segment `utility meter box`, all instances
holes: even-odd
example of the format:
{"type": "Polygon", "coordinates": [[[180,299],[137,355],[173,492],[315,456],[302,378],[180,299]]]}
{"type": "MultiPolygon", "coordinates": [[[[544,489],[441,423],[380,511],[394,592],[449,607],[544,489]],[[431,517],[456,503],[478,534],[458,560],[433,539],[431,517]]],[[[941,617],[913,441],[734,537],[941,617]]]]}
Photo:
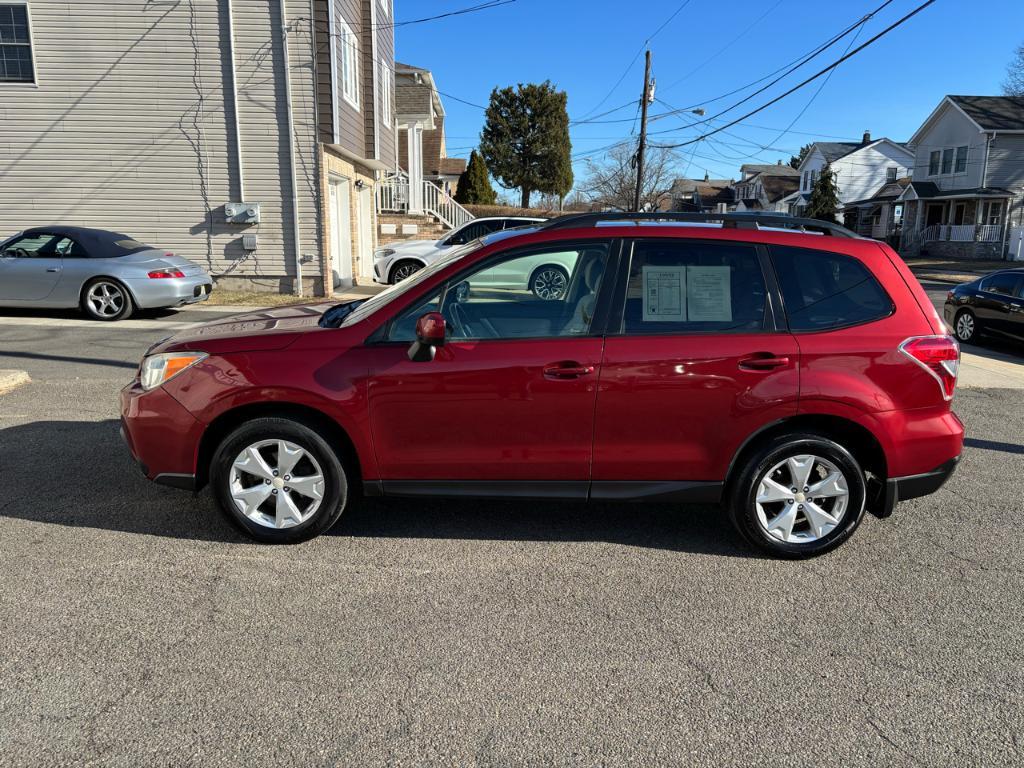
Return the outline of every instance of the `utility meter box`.
{"type": "Polygon", "coordinates": [[[244,251],[253,251],[257,250],[258,242],[257,234],[244,234],[242,237],[242,246],[244,251]]]}
{"type": "Polygon", "coordinates": [[[225,204],[225,218],[228,223],[239,224],[256,224],[260,223],[260,204],[247,202],[230,202],[225,204]]]}

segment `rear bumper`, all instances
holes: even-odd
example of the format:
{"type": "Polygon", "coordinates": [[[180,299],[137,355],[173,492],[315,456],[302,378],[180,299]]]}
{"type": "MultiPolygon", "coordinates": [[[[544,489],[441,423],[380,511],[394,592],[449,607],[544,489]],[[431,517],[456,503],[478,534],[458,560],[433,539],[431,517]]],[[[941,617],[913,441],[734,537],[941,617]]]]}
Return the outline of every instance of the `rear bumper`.
{"type": "Polygon", "coordinates": [[[956,456],[930,471],[921,474],[890,478],[886,482],[881,507],[876,514],[880,517],[886,517],[890,515],[898,502],[929,495],[939,490],[951,476],[959,463],[960,456],[956,456]]]}
{"type": "Polygon", "coordinates": [[[179,306],[207,300],[212,292],[212,277],[203,273],[183,278],[133,279],[125,281],[137,306],[144,309],[179,306]]]}

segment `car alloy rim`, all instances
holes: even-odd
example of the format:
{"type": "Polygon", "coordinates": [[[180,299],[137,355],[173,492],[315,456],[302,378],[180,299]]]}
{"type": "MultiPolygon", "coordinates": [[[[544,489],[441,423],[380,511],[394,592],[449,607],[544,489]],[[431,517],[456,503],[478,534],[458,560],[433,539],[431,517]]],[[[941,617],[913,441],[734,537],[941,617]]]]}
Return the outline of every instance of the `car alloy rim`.
{"type": "Polygon", "coordinates": [[[537,296],[543,300],[556,300],[562,297],[566,289],[566,279],[563,273],[555,269],[545,269],[536,275],[533,282],[533,291],[537,296]]]}
{"type": "Polygon", "coordinates": [[[111,317],[120,313],[124,306],[125,298],[123,292],[117,285],[106,282],[101,282],[92,286],[87,294],[87,300],[96,316],[111,317]]]}
{"type": "Polygon", "coordinates": [[[394,273],[394,282],[399,282],[409,277],[420,269],[418,265],[406,264],[397,268],[394,273]]]}
{"type": "Polygon", "coordinates": [[[294,527],[308,520],[318,509],[323,500],[325,483],[322,470],[313,455],[298,445],[284,440],[264,440],[252,444],[239,453],[232,464],[229,481],[231,496],[238,510],[250,520],[264,527],[279,529],[294,527]]]}
{"type": "Polygon", "coordinates": [[[957,331],[958,337],[962,340],[967,340],[974,334],[974,318],[968,313],[963,313],[957,321],[957,331]]]}
{"type": "Polygon", "coordinates": [[[755,505],[758,520],[763,530],[771,537],[785,543],[798,544],[814,542],[826,536],[838,526],[847,512],[849,501],[849,486],[843,473],[831,461],[818,456],[805,454],[790,457],[776,464],[764,474],[758,484],[755,505]]]}

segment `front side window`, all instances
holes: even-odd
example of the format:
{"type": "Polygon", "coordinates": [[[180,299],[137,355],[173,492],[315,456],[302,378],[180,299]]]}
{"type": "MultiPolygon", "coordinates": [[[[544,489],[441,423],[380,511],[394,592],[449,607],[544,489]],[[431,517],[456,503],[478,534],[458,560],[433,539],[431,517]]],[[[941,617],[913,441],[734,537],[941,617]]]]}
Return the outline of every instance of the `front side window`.
{"type": "Polygon", "coordinates": [[[401,314],[392,324],[387,339],[404,342],[413,340],[416,319],[426,312],[440,310],[446,318],[450,340],[481,340],[572,337],[589,334],[594,317],[598,296],[607,265],[608,247],[605,243],[581,246],[564,246],[559,250],[546,249],[513,256],[488,264],[449,283],[444,290],[425,299],[401,314]]]}
{"type": "Polygon", "coordinates": [[[344,20],[340,20],[338,27],[339,44],[341,60],[341,80],[343,98],[355,108],[359,109],[358,69],[357,65],[358,55],[358,44],[357,39],[351,28],[344,20]]]}
{"type": "Polygon", "coordinates": [[[24,236],[12,241],[4,246],[1,256],[20,258],[51,258],[60,255],[59,247],[64,243],[71,244],[70,240],[60,236],[49,234],[36,234],[24,236]]]}
{"type": "Polygon", "coordinates": [[[869,322],[886,317],[892,313],[894,307],[891,300],[868,270],[858,260],[845,255],[802,248],[772,247],[771,251],[779,281],[791,331],[812,331],[836,328],[869,322]]]}
{"type": "Polygon", "coordinates": [[[16,83],[21,82],[30,83],[35,82],[28,19],[27,5],[0,3],[0,82],[16,83]]]}
{"type": "Polygon", "coordinates": [[[623,313],[623,331],[632,335],[759,331],[763,329],[766,303],[765,283],[755,247],[750,245],[668,241],[637,241],[632,254],[623,313]]]}
{"type": "Polygon", "coordinates": [[[495,231],[501,229],[501,221],[489,220],[487,221],[473,221],[451,234],[445,242],[449,245],[458,245],[467,243],[495,231]]]}
{"type": "Polygon", "coordinates": [[[968,148],[967,146],[961,146],[956,148],[955,152],[954,173],[966,173],[968,148]]]}
{"type": "Polygon", "coordinates": [[[941,155],[940,151],[936,150],[931,152],[929,158],[929,176],[934,176],[939,174],[941,155]]]}
{"type": "Polygon", "coordinates": [[[981,287],[983,291],[1005,296],[1014,297],[1017,295],[1018,289],[1021,279],[1019,275],[1012,273],[1003,273],[991,276],[982,282],[981,287]]]}

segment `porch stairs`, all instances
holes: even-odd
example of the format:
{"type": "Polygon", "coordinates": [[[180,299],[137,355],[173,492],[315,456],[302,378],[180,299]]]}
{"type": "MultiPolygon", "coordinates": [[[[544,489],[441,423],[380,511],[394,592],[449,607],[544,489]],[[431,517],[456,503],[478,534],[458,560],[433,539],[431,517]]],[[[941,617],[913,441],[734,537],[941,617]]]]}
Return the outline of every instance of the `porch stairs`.
{"type": "Polygon", "coordinates": [[[423,213],[410,214],[411,183],[406,173],[397,173],[380,180],[376,186],[376,204],[380,229],[378,241],[382,244],[412,239],[438,239],[451,229],[461,226],[475,217],[444,191],[429,181],[420,181],[419,198],[419,208],[423,213]]]}

